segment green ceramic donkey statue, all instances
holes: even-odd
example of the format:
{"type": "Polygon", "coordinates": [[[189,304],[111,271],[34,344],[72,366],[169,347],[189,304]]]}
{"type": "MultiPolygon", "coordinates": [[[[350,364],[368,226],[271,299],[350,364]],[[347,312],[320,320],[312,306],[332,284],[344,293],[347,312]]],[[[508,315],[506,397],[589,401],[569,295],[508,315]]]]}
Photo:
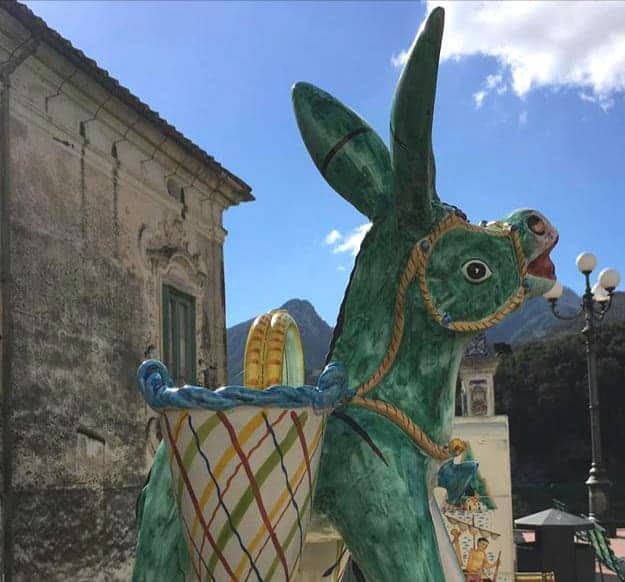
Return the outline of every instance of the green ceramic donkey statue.
{"type": "MultiPolygon", "coordinates": [[[[329,520],[345,540],[354,561],[343,579],[371,582],[465,582],[432,496],[441,464],[454,455],[454,442],[450,443],[457,373],[463,349],[473,334],[496,324],[526,299],[546,292],[554,283],[554,269],[548,254],[557,241],[557,232],[539,212],[527,210],[516,211],[504,219],[479,226],[469,224],[462,212],[440,201],[435,188],[435,170],[431,136],[436,83],[444,19],[443,9],[434,9],[412,47],[394,98],[391,123],[391,151],[358,115],[321,90],[301,82],[294,87],[293,100],[299,128],[313,160],[328,183],[373,223],[362,244],[341,308],[328,359],[344,365],[350,387],[358,388],[357,396],[328,421],[315,497],[315,510],[329,520]]],[[[134,581],[182,581],[189,573],[189,562],[173,497],[165,451],[161,445],[139,505],[140,534],[134,581]]]]}
{"type": "Polygon", "coordinates": [[[350,387],[359,387],[360,397],[342,411],[365,430],[387,461],[383,462],[349,425],[332,416],[328,422],[315,501],[317,511],[327,516],[341,534],[359,568],[349,576],[369,582],[464,581],[431,495],[440,461],[449,455],[435,448],[428,451],[407,434],[407,423],[440,445],[449,441],[455,406],[456,377],[463,348],[474,333],[494,325],[526,298],[546,292],[553,285],[554,269],[548,255],[558,236],[545,218],[535,211],[518,211],[499,222],[479,227],[469,225],[461,212],[440,202],[435,187],[435,169],[431,137],[437,71],[444,23],[443,9],[434,9],[412,47],[395,93],[391,123],[391,154],[373,130],[353,112],[322,91],[306,83],[294,86],[293,99],[300,131],[313,160],[328,183],[374,223],[361,246],[341,309],[328,360],[342,363],[346,367],[350,387]]]}

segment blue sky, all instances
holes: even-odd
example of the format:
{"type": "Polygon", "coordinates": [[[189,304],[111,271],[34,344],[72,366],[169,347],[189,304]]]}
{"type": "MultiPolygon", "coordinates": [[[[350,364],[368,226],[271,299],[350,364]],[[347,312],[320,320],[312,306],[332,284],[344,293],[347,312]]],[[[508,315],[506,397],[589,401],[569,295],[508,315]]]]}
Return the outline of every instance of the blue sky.
{"type": "MultiPolygon", "coordinates": [[[[251,185],[257,201],[228,210],[224,221],[229,233],[225,248],[228,326],[254,316],[295,297],[310,299],[324,319],[333,326],[353,262],[351,237],[367,220],[332,191],[319,176],[300,139],[290,104],[290,86],[299,79],[315,83],[360,113],[386,141],[390,107],[403,50],[409,46],[428,9],[425,3],[397,2],[202,3],[198,2],[30,2],[29,7],[212,156],[251,185]],[[332,230],[342,234],[332,245],[325,242],[332,230]]],[[[625,5],[614,2],[600,6],[535,3],[513,6],[456,4],[448,7],[443,62],[440,67],[433,137],[441,199],[461,207],[473,221],[498,218],[521,206],[543,210],[560,231],[560,243],[553,254],[560,281],[579,292],[582,282],[574,263],[577,253],[590,249],[599,257],[599,268],[612,265],[625,274],[625,98],[625,5]]]]}

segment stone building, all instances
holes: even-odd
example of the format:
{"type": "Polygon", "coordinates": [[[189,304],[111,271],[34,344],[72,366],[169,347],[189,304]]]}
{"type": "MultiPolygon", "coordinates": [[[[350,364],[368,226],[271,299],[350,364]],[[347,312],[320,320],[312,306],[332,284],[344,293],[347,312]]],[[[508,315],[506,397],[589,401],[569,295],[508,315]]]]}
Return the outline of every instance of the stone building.
{"type": "Polygon", "coordinates": [[[135,386],[134,373],[146,355],[164,359],[179,382],[188,381],[213,386],[226,381],[222,211],[241,202],[253,200],[249,186],[220,165],[20,3],[0,1],[0,258],[1,362],[2,536],[1,557],[4,580],[128,580],[135,546],[135,502],[147,472],[155,425],[135,386]]]}

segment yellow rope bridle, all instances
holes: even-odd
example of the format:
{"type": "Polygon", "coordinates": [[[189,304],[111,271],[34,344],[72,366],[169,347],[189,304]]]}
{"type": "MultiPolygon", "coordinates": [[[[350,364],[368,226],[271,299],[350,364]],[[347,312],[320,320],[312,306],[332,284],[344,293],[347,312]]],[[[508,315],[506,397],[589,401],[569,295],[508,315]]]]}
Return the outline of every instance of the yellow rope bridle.
{"type": "Polygon", "coordinates": [[[526,292],[523,282],[527,274],[527,263],[523,251],[519,235],[517,230],[504,223],[493,223],[486,227],[471,225],[453,212],[445,218],[432,232],[429,236],[421,240],[416,247],[417,277],[426,309],[437,322],[451,330],[463,332],[474,332],[481,331],[490,327],[497,323],[522,304],[526,292]],[[457,227],[476,232],[483,232],[487,229],[490,236],[507,237],[511,239],[518,264],[520,284],[517,290],[500,309],[482,319],[475,321],[453,321],[445,322],[445,314],[439,311],[433,303],[427,282],[426,274],[427,262],[436,242],[448,231],[457,227]]]}
{"type": "Polygon", "coordinates": [[[408,435],[423,452],[437,460],[445,460],[458,455],[466,450],[467,444],[459,439],[452,439],[447,446],[440,446],[430,439],[417,424],[412,421],[400,408],[384,401],[363,397],[374,389],[388,372],[396,359],[404,332],[404,310],[407,290],[412,282],[417,278],[426,309],[435,321],[451,330],[463,332],[474,332],[483,330],[497,323],[522,303],[525,295],[523,283],[527,274],[527,265],[518,232],[505,223],[492,223],[486,227],[489,234],[511,238],[516,257],[521,284],[517,290],[498,311],[477,321],[451,321],[433,304],[426,277],[427,263],[434,246],[445,233],[454,228],[461,228],[472,231],[484,232],[484,227],[471,225],[455,213],[449,213],[426,238],[420,240],[412,249],[405,268],[400,278],[395,300],[393,329],[390,342],[384,357],[378,367],[370,377],[357,388],[356,393],[349,403],[375,412],[390,420],[408,435]]]}

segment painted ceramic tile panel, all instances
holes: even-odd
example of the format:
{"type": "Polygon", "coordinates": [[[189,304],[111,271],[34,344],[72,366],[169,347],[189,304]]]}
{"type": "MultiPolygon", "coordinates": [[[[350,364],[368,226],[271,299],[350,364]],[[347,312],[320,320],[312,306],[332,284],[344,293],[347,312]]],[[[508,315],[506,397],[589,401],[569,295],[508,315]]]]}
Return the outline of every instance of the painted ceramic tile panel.
{"type": "Polygon", "coordinates": [[[453,505],[446,502],[445,490],[437,489],[436,494],[452,544],[465,575],[466,582],[514,582],[514,555],[508,425],[507,417],[503,416],[485,417],[457,417],[454,421],[453,434],[469,442],[470,448],[464,455],[464,460],[476,460],[479,464],[479,471],[459,501],[453,505]]]}

